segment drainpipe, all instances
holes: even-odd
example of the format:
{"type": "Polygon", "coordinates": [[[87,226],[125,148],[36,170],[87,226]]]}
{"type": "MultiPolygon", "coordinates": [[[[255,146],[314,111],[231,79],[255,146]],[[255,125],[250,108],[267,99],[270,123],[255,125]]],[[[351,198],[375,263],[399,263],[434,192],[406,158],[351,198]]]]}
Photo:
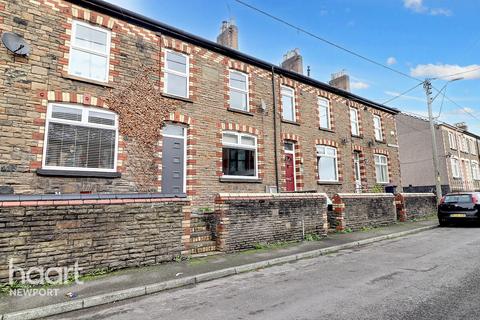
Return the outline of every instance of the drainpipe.
{"type": "Polygon", "coordinates": [[[277,130],[277,100],[276,96],[275,75],[274,67],[273,65],[271,69],[272,77],[272,82],[273,104],[273,115],[274,137],[274,149],[275,171],[275,180],[276,184],[277,192],[280,193],[279,182],[279,178],[278,157],[278,151],[277,130]]]}

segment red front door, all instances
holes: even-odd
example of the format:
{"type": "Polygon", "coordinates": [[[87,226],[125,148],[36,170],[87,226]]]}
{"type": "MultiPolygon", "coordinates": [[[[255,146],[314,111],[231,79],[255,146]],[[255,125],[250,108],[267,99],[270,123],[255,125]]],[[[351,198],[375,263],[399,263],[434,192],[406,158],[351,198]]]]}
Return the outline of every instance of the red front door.
{"type": "Polygon", "coordinates": [[[289,192],[294,192],[295,190],[295,170],[294,159],[294,155],[286,152],[285,157],[285,166],[286,174],[285,172],[286,178],[286,191],[289,192]]]}

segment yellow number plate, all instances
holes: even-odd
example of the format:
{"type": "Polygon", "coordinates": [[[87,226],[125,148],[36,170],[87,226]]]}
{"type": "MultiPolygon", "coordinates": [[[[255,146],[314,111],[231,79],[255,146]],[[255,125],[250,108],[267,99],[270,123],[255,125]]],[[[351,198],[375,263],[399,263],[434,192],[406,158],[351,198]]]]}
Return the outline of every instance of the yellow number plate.
{"type": "Polygon", "coordinates": [[[467,216],[464,214],[450,214],[450,217],[455,218],[463,218],[467,216]]]}

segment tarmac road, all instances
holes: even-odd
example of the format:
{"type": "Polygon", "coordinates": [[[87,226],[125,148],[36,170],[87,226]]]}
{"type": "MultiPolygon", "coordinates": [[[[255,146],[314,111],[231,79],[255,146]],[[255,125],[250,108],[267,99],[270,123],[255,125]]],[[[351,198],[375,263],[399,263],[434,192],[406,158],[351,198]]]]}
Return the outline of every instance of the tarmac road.
{"type": "Polygon", "coordinates": [[[144,319],[178,320],[183,319],[377,319],[480,319],[480,228],[463,228],[440,228],[351,250],[344,250],[334,254],[273,267],[204,283],[191,287],[56,316],[48,319],[69,319],[86,320],[113,319],[117,320],[144,319]]]}

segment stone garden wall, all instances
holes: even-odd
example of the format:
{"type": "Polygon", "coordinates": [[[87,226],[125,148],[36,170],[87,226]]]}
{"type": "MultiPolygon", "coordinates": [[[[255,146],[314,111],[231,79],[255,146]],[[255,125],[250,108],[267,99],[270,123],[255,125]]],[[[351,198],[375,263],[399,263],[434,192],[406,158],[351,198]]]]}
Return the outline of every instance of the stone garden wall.
{"type": "Polygon", "coordinates": [[[8,281],[10,260],[16,266],[25,269],[32,267],[71,267],[77,262],[83,273],[100,269],[118,269],[128,267],[149,265],[172,260],[177,256],[188,253],[188,233],[185,237],[184,227],[188,226],[190,213],[189,202],[184,198],[164,198],[160,196],[151,195],[147,198],[140,198],[146,194],[137,194],[126,198],[119,195],[77,195],[77,199],[66,200],[76,195],[44,195],[46,200],[42,200],[41,196],[6,196],[0,197],[0,282],[8,281]],[[29,201],[20,201],[28,197],[29,201]]]}
{"type": "Polygon", "coordinates": [[[389,193],[338,193],[333,198],[333,207],[336,219],[336,230],[343,230],[347,229],[356,230],[366,227],[374,227],[392,224],[396,222],[396,209],[394,199],[394,195],[389,193]]]}
{"type": "Polygon", "coordinates": [[[256,193],[252,194],[217,194],[215,208],[217,249],[223,251],[233,251],[250,248],[259,243],[270,243],[286,241],[302,240],[304,235],[313,234],[320,236],[326,235],[327,227],[326,195],[318,193],[310,193],[299,194],[289,193],[275,194],[256,193]]]}

